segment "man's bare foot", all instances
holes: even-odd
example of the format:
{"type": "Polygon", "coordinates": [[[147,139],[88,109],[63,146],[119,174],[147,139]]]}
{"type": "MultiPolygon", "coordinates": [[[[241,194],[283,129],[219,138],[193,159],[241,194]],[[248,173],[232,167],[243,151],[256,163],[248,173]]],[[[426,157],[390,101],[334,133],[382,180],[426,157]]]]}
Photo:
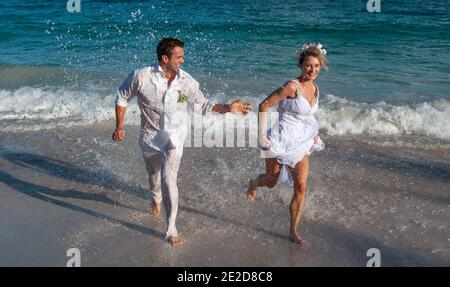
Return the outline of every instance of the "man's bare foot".
{"type": "Polygon", "coordinates": [[[168,238],[168,242],[173,246],[178,246],[184,244],[185,241],[180,237],[178,236],[172,236],[168,238]]]}
{"type": "Polygon", "coordinates": [[[249,182],[249,186],[247,192],[247,199],[251,201],[255,200],[256,194],[257,187],[254,186],[254,180],[250,180],[249,182]]]}
{"type": "Polygon", "coordinates": [[[290,233],[289,237],[291,241],[292,241],[298,244],[303,245],[308,245],[308,242],[300,237],[301,236],[296,233],[290,233]]]}
{"type": "Polygon", "coordinates": [[[151,204],[151,206],[152,214],[159,217],[160,213],[160,203],[156,203],[154,200],[151,204]]]}

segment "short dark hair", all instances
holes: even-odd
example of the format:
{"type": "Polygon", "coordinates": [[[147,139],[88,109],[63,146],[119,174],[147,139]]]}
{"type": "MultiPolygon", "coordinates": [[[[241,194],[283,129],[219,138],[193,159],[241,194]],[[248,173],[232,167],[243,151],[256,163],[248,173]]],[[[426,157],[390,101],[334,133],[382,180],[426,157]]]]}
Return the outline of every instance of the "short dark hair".
{"type": "Polygon", "coordinates": [[[165,38],[161,39],[157,46],[156,50],[158,59],[158,61],[162,61],[162,56],[164,55],[171,56],[174,48],[179,47],[184,48],[184,44],[185,43],[180,40],[173,38],[168,37],[170,38],[165,38]]]}

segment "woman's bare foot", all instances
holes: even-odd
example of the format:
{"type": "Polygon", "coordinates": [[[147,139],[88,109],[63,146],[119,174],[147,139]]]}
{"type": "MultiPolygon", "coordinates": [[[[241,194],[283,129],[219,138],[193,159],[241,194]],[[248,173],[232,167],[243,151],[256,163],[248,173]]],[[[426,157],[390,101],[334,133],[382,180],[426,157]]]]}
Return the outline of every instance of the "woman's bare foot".
{"type": "Polygon", "coordinates": [[[303,245],[308,245],[308,242],[300,237],[301,236],[296,233],[290,233],[289,237],[291,241],[292,241],[298,244],[303,245]]]}
{"type": "Polygon", "coordinates": [[[247,199],[253,201],[255,199],[256,195],[257,186],[256,188],[254,185],[254,180],[250,180],[249,182],[249,186],[247,192],[247,199]]]}
{"type": "Polygon", "coordinates": [[[173,246],[178,246],[184,244],[185,241],[180,237],[178,236],[172,236],[168,238],[168,242],[173,246]]]}
{"type": "Polygon", "coordinates": [[[151,206],[152,214],[159,217],[160,213],[160,204],[155,202],[156,201],[152,201],[151,206]]]}

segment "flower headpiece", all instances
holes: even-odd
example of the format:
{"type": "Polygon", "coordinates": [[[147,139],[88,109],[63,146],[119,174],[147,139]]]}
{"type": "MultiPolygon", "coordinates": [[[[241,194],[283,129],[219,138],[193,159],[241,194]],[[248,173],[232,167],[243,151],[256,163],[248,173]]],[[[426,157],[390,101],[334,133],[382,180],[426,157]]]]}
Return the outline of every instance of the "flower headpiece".
{"type": "Polygon", "coordinates": [[[306,50],[310,48],[314,47],[320,50],[323,55],[325,56],[327,52],[326,50],[322,48],[324,46],[320,43],[306,43],[308,44],[304,44],[301,49],[297,49],[296,53],[297,59],[300,59],[301,54],[306,50]]]}

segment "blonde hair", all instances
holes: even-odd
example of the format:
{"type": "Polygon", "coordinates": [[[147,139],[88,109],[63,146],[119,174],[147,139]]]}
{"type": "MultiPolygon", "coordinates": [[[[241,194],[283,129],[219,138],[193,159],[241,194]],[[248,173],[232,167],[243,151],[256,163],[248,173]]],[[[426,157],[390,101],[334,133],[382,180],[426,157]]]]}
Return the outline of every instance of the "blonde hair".
{"type": "Polygon", "coordinates": [[[301,52],[297,63],[299,67],[303,64],[307,57],[311,56],[316,58],[319,60],[321,67],[327,70],[330,64],[326,56],[320,49],[314,46],[305,49],[301,52]]]}

